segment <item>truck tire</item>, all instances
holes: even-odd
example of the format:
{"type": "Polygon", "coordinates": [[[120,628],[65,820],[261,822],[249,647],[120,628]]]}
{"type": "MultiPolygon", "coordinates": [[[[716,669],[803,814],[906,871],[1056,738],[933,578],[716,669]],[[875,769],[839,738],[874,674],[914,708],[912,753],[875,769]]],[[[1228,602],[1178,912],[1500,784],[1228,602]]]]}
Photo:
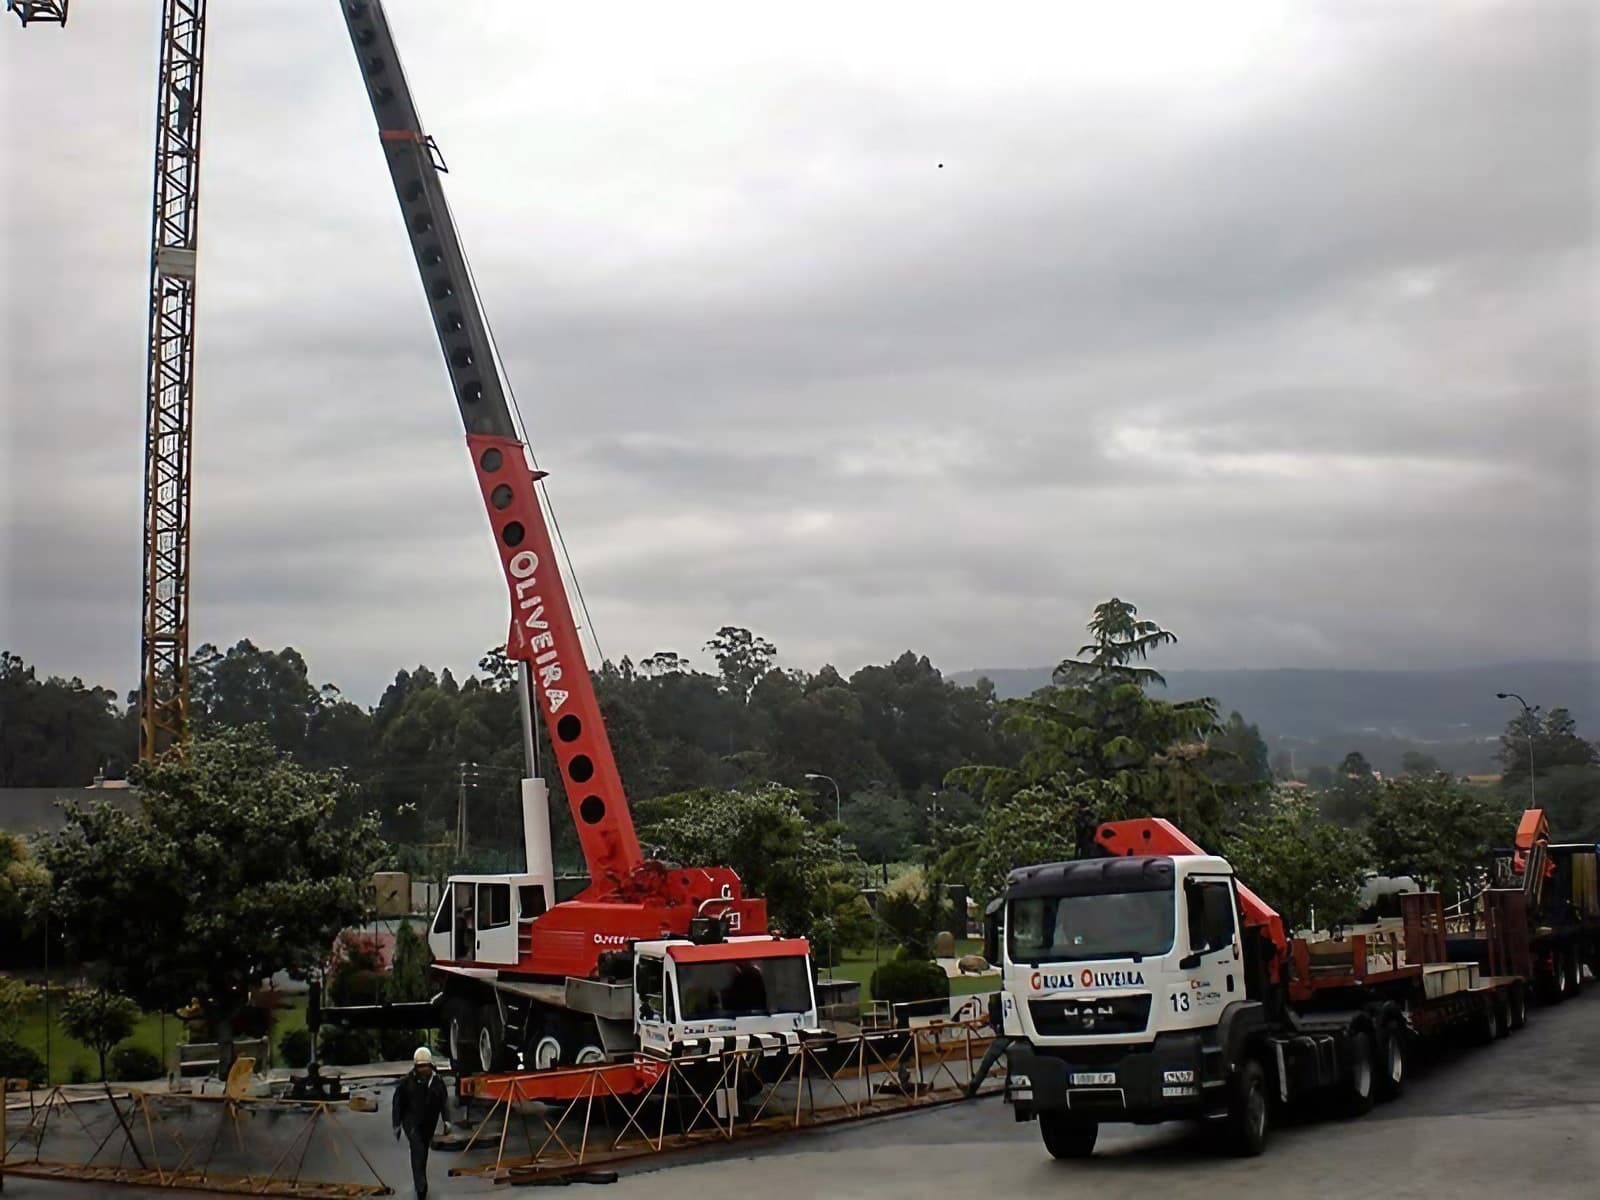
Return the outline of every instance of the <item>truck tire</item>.
{"type": "Polygon", "coordinates": [[[1056,1159],[1083,1159],[1092,1156],[1098,1133],[1098,1123],[1077,1118],[1065,1110],[1046,1110],[1038,1113],[1040,1131],[1047,1151],[1056,1159]]]}
{"type": "Polygon", "coordinates": [[[546,1034],[538,1039],[533,1049],[527,1065],[534,1070],[546,1070],[555,1068],[560,1062],[562,1051],[561,1043],[553,1036],[546,1034]]]}
{"type": "Polygon", "coordinates": [[[1373,1035],[1365,1029],[1353,1031],[1347,1040],[1348,1070],[1341,1087],[1340,1107],[1344,1115],[1351,1117],[1365,1115],[1373,1107],[1378,1073],[1373,1035]]]}
{"type": "Polygon", "coordinates": [[[515,1050],[507,1044],[504,1021],[498,1005],[492,1001],[481,1007],[479,1017],[479,1032],[476,1060],[481,1069],[487,1073],[514,1070],[518,1064],[515,1050]]]}
{"type": "Polygon", "coordinates": [[[1385,1101],[1395,1099],[1403,1092],[1408,1066],[1408,1050],[1405,1027],[1398,1021],[1392,1020],[1384,1023],[1380,1031],[1375,1082],[1375,1093],[1378,1100],[1385,1101]]]}
{"type": "Polygon", "coordinates": [[[1247,1059],[1240,1068],[1233,1081],[1227,1116],[1227,1136],[1231,1152],[1240,1157],[1257,1157],[1264,1151],[1268,1137],[1269,1113],[1265,1071],[1256,1059],[1247,1059]]]}
{"type": "Polygon", "coordinates": [[[1568,950],[1566,957],[1566,964],[1568,977],[1567,994],[1575,996],[1582,990],[1583,980],[1581,960],[1577,945],[1572,945],[1568,950]]]}
{"type": "Polygon", "coordinates": [[[446,1011],[447,1017],[446,1042],[452,1068],[458,1075],[476,1073],[478,1036],[477,1011],[465,997],[456,996],[447,1002],[446,1011]]]}

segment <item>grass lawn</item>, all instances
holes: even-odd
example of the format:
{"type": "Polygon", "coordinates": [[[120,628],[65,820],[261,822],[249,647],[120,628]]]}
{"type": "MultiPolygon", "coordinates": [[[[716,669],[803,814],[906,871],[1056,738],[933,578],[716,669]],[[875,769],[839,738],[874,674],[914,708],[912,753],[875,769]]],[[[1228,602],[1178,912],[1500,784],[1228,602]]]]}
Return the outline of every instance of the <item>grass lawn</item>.
{"type": "MultiPolygon", "coordinates": [[[[50,1083],[70,1083],[75,1068],[81,1067],[83,1080],[99,1079],[99,1065],[94,1052],[68,1036],[61,1024],[59,999],[52,999],[49,1035],[50,1083]]],[[[170,1070],[175,1063],[175,1045],[185,1039],[185,1023],[175,1017],[146,1013],[141,1018],[127,1044],[141,1047],[163,1058],[170,1070]]],[[[44,1006],[41,1002],[25,1015],[17,1039],[45,1059],[46,1055],[46,1031],[44,1006]]],[[[287,1007],[277,1013],[271,1036],[275,1048],[280,1038],[289,1030],[305,1027],[305,996],[290,996],[287,1007]]]]}

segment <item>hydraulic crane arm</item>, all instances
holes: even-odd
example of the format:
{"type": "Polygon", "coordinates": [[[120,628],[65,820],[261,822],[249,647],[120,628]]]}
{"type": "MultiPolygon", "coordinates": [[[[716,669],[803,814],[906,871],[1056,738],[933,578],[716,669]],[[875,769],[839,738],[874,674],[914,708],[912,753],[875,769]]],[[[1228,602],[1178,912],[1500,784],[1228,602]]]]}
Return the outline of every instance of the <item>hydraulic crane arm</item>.
{"type": "Polygon", "coordinates": [[[528,664],[536,689],[537,707],[549,732],[594,888],[621,882],[641,864],[642,856],[537,491],[523,442],[519,439],[485,322],[440,180],[444,165],[432,140],[424,134],[379,0],[345,0],[341,6],[377,121],[380,138],[435,325],[505,576],[512,614],[507,653],[528,664]]]}
{"type": "MultiPolygon", "coordinates": [[[[1206,852],[1171,823],[1162,818],[1140,818],[1103,823],[1096,832],[1096,844],[1112,855],[1204,856],[1206,852]]],[[[1287,935],[1280,915],[1235,878],[1244,927],[1258,929],[1273,946],[1279,959],[1288,951],[1287,935]]]]}

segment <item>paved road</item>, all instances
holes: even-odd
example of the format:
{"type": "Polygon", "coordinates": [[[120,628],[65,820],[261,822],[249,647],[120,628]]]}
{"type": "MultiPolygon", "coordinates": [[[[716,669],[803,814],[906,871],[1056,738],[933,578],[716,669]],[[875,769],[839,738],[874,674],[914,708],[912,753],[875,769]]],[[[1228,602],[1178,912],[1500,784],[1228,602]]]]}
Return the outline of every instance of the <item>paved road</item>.
{"type": "MultiPolygon", "coordinates": [[[[1600,1193],[1600,985],[1572,1003],[1535,1011],[1527,1029],[1489,1048],[1462,1054],[1413,1077],[1405,1096],[1359,1120],[1279,1129],[1265,1157],[1241,1162],[1212,1151],[1203,1132],[1183,1127],[1110,1127],[1102,1133],[1099,1153],[1090,1163],[1056,1164],[1045,1155],[1034,1125],[1016,1125],[1002,1104],[991,1099],[806,1135],[748,1152],[741,1147],[656,1170],[634,1170],[613,1187],[592,1189],[617,1200],[703,1200],[718,1196],[825,1197],[829,1200],[922,1200],[930,1196],[1022,1197],[1078,1191],[1101,1200],[1178,1196],[1193,1200],[1274,1196],[1341,1200],[1366,1194],[1456,1200],[1534,1196],[1541,1200],[1591,1200],[1600,1193]]],[[[386,1179],[397,1186],[408,1181],[403,1150],[385,1137],[386,1117],[349,1122],[386,1179]]],[[[13,1178],[6,1185],[5,1200],[43,1200],[101,1194],[93,1189],[13,1178]]],[[[495,1193],[493,1185],[444,1179],[449,1157],[436,1153],[432,1197],[495,1193]]],[[[159,1196],[163,1193],[122,1191],[115,1195],[159,1196]]]]}

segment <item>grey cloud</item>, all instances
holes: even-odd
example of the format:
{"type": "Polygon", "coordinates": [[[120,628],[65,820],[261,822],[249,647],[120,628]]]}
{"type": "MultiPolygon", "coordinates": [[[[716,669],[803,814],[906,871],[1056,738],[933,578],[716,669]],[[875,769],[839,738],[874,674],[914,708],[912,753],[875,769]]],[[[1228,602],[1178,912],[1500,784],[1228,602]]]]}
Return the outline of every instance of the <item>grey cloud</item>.
{"type": "MultiPolygon", "coordinates": [[[[973,30],[974,54],[941,73],[916,40],[894,42],[895,72],[764,34],[745,12],[708,49],[704,79],[672,76],[673,45],[613,47],[641,78],[609,74],[586,18],[484,3],[459,27],[432,29],[426,6],[390,0],[413,85],[453,167],[447,182],[607,654],[690,651],[727,620],[762,629],[797,663],[851,666],[913,646],[950,668],[1049,662],[1074,645],[1087,607],[1115,590],[1184,634],[1175,661],[1238,664],[1454,661],[1600,647],[1595,615],[1595,27],[1583,4],[1297,7],[1257,55],[1210,86],[1156,77],[1136,58],[1085,83],[1037,69],[1052,7],[973,30]]],[[[436,350],[342,29],[330,5],[233,11],[213,22],[208,99],[196,465],[196,638],[295,643],[319,674],[366,698],[403,662],[468,666],[502,631],[505,603],[436,350]]],[[[8,183],[0,316],[5,348],[4,641],[53,668],[127,682],[135,654],[148,118],[118,111],[149,94],[153,24],[118,5],[75,15],[69,41],[0,37],[6,96],[101,83],[80,109],[6,131],[5,162],[30,164],[8,183]]]]}

